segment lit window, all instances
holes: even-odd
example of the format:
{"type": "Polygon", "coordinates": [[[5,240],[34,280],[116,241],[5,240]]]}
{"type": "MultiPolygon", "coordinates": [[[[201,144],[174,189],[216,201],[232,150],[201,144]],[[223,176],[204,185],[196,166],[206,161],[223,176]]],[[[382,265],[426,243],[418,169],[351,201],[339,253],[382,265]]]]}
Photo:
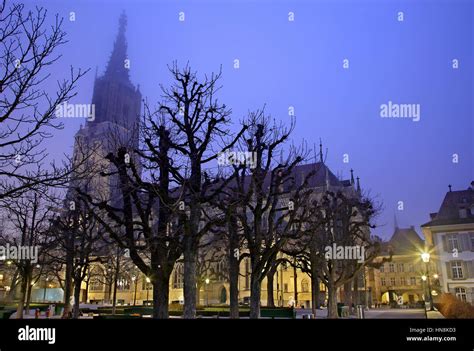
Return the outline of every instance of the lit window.
{"type": "Polygon", "coordinates": [[[382,264],[379,269],[381,273],[384,273],[385,271],[384,267],[386,266],[383,264],[382,264]]]}
{"type": "Polygon", "coordinates": [[[386,286],[386,279],[385,278],[381,278],[381,284],[382,286],[386,286]]]}
{"type": "Polygon", "coordinates": [[[396,284],[396,280],[393,276],[391,279],[390,277],[390,284],[391,286],[395,286],[396,284]]]}
{"type": "Polygon", "coordinates": [[[402,263],[398,264],[398,272],[404,272],[404,265],[405,264],[402,263]]]}
{"type": "Polygon", "coordinates": [[[416,277],[410,277],[410,285],[416,285],[416,277]]]}
{"type": "Polygon", "coordinates": [[[309,284],[307,280],[305,279],[303,279],[301,283],[301,289],[303,293],[305,293],[309,292],[309,284]]]}
{"type": "Polygon", "coordinates": [[[405,286],[406,285],[406,281],[405,277],[401,277],[400,280],[400,284],[401,286],[405,286]]]}
{"type": "Polygon", "coordinates": [[[395,265],[392,263],[390,263],[389,266],[389,272],[395,272],[395,265]]]}
{"type": "Polygon", "coordinates": [[[173,274],[173,288],[175,289],[179,289],[183,288],[184,280],[184,267],[182,263],[178,263],[175,267],[173,274]]]}

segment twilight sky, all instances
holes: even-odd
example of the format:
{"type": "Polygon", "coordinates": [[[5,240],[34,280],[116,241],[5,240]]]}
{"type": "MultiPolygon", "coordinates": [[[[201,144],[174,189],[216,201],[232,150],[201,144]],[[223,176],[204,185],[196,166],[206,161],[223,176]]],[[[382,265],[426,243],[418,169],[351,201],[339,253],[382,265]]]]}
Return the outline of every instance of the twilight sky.
{"type": "MultiPolygon", "coordinates": [[[[103,74],[117,32],[119,15],[124,9],[128,16],[127,34],[132,82],[139,85],[143,96],[154,102],[160,101],[159,83],[168,85],[170,81],[166,66],[174,60],[183,66],[187,61],[200,73],[216,72],[222,64],[223,76],[220,100],[232,108],[234,120],[238,121],[249,111],[266,104],[267,111],[276,119],[289,121],[288,107],[294,105],[297,125],[293,137],[295,144],[305,139],[311,146],[321,138],[328,151],[327,162],[334,173],[346,179],[352,167],[360,178],[362,187],[383,203],[384,210],[378,219],[379,228],[373,232],[388,240],[393,231],[393,218],[396,213],[400,227],[414,225],[420,234],[419,226],[429,220],[429,213],[437,211],[450,183],[454,190],[465,189],[474,178],[473,50],[473,3],[467,0],[369,1],[272,0],[247,1],[173,0],[167,1],[57,0],[31,1],[27,4],[47,7],[50,17],[57,13],[65,19],[64,28],[70,41],[61,49],[62,59],[53,67],[47,90],[54,91],[56,80],[67,77],[70,65],[76,68],[91,68],[91,72],[79,83],[77,97],[69,103],[91,103],[95,67],[103,74]],[[389,102],[400,104],[419,104],[421,113],[418,123],[409,118],[380,118],[380,106],[389,102]],[[234,59],[240,60],[240,69],[234,69],[234,59]],[[349,69],[343,69],[343,59],[349,60],[349,69]],[[453,59],[458,59],[459,69],[453,69],[453,59]],[[185,15],[184,23],[178,20],[181,10],[185,15]],[[458,154],[459,162],[453,164],[453,154],[458,154]],[[289,21],[288,12],[294,12],[294,21],[289,21]],[[68,21],[72,10],[76,21],[68,21]],[[349,163],[344,163],[344,154],[349,155],[349,163]],[[405,20],[397,21],[401,10],[405,20]],[[403,201],[403,210],[398,210],[399,201],[403,201]]],[[[65,128],[47,143],[54,158],[72,151],[74,136],[83,119],[64,119],[65,128]]]]}

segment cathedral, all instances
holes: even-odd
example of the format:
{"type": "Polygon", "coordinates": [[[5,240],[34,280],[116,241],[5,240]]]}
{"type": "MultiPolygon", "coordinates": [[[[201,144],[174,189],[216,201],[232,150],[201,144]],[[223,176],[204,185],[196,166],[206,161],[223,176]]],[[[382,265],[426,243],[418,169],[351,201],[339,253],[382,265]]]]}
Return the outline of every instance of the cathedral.
{"type": "Polygon", "coordinates": [[[88,178],[86,191],[95,194],[105,199],[113,198],[116,187],[114,177],[100,177],[99,172],[108,171],[108,163],[105,159],[106,155],[120,146],[124,146],[135,150],[138,146],[138,132],[140,124],[141,98],[139,87],[135,87],[130,80],[129,73],[130,62],[127,56],[127,44],[125,36],[127,21],[125,14],[122,14],[119,20],[119,30],[104,75],[95,77],[92,99],[95,115],[93,119],[88,119],[84,127],[79,130],[75,136],[74,155],[74,163],[80,164],[79,169],[92,173],[88,178]]]}
{"type": "MultiPolygon", "coordinates": [[[[127,56],[127,45],[125,36],[126,18],[123,14],[119,21],[119,30],[104,74],[95,78],[92,100],[96,115],[94,119],[88,120],[85,126],[78,131],[75,138],[74,155],[75,162],[81,162],[81,157],[86,157],[87,161],[78,168],[85,167],[91,174],[84,183],[79,185],[90,193],[108,200],[114,198],[116,189],[116,177],[101,177],[99,173],[110,171],[109,163],[104,157],[119,146],[127,146],[131,149],[138,147],[138,132],[141,108],[141,94],[138,87],[134,86],[129,77],[129,60],[127,56]]],[[[273,295],[277,306],[295,305],[310,307],[311,301],[311,282],[309,276],[296,269],[281,264],[274,274],[273,295]]],[[[321,145],[319,159],[312,163],[298,166],[294,169],[296,182],[301,181],[306,175],[315,170],[315,174],[308,185],[321,193],[327,190],[340,191],[357,197],[361,192],[359,179],[355,180],[351,171],[351,179],[345,180],[338,179],[325,164],[321,145]]],[[[152,287],[148,278],[141,273],[131,262],[125,262],[117,282],[117,300],[119,304],[148,304],[152,302],[152,287]]],[[[198,280],[198,305],[219,304],[229,304],[229,284],[225,276],[226,263],[223,258],[222,262],[212,262],[210,270],[202,273],[198,280]]],[[[105,277],[111,269],[100,263],[95,263],[91,270],[95,272],[83,285],[82,302],[101,303],[110,303],[114,281],[105,277]]],[[[170,283],[170,303],[183,304],[183,264],[177,262],[170,283]]],[[[250,293],[250,259],[244,259],[240,265],[239,290],[239,302],[244,305],[248,304],[250,293]]],[[[262,282],[262,306],[267,304],[268,290],[266,279],[262,282]]],[[[320,301],[323,305],[326,296],[324,284],[320,284],[320,301]]]]}

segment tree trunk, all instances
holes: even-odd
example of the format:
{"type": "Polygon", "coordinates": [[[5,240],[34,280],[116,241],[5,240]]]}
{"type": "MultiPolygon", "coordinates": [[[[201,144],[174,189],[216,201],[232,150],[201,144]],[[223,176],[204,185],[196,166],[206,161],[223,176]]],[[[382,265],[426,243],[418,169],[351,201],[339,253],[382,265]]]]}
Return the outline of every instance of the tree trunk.
{"type": "Polygon", "coordinates": [[[362,303],[360,297],[358,283],[358,275],[356,275],[352,282],[350,284],[351,291],[352,301],[355,305],[358,305],[362,303]]]}
{"type": "Polygon", "coordinates": [[[62,318],[68,318],[72,308],[70,301],[71,300],[73,285],[73,278],[74,260],[73,249],[74,245],[72,239],[68,238],[66,250],[66,264],[64,286],[65,286],[64,299],[64,305],[63,314],[62,318]]]}
{"type": "Polygon", "coordinates": [[[312,304],[311,302],[312,308],[312,313],[316,318],[316,312],[319,307],[319,293],[320,295],[319,286],[319,280],[317,274],[313,271],[311,275],[311,292],[312,304]]]}
{"type": "Polygon", "coordinates": [[[90,277],[88,277],[88,279],[86,281],[86,285],[84,297],[84,301],[82,302],[87,303],[88,301],[88,294],[90,282],[90,277]]]}
{"type": "Polygon", "coordinates": [[[26,298],[27,291],[28,279],[27,275],[22,275],[21,286],[20,294],[20,298],[18,302],[17,311],[16,315],[17,319],[22,319],[23,317],[24,306],[26,298]]]}
{"type": "Polygon", "coordinates": [[[80,314],[80,299],[81,285],[82,281],[79,279],[75,279],[74,282],[74,300],[73,317],[74,319],[78,319],[80,314]]]}
{"type": "Polygon", "coordinates": [[[112,310],[112,314],[115,314],[116,310],[117,296],[118,282],[120,271],[120,250],[119,248],[117,249],[116,266],[114,278],[113,298],[112,310]]]}
{"type": "Polygon", "coordinates": [[[334,319],[338,318],[337,309],[337,289],[334,283],[330,282],[329,281],[327,285],[328,293],[328,318],[334,318],[334,319]]]}
{"type": "Polygon", "coordinates": [[[347,306],[349,306],[349,310],[352,315],[353,308],[352,310],[352,307],[353,300],[352,299],[352,283],[349,281],[344,284],[344,304],[347,306]]]}
{"type": "Polygon", "coordinates": [[[252,271],[251,278],[251,284],[250,305],[250,318],[252,319],[256,319],[260,318],[261,288],[261,284],[260,280],[256,277],[255,277],[253,272],[252,271]]]}
{"type": "Polygon", "coordinates": [[[230,233],[229,242],[229,288],[230,318],[235,319],[239,318],[238,284],[239,274],[239,240],[237,234],[237,224],[235,218],[231,217],[229,221],[229,235],[230,233]]]}
{"type": "Polygon", "coordinates": [[[170,276],[162,273],[158,273],[156,278],[153,282],[153,318],[158,319],[165,319],[169,318],[169,282],[170,276]]]}
{"type": "Polygon", "coordinates": [[[25,307],[25,311],[26,315],[29,315],[30,313],[30,308],[32,289],[32,284],[31,286],[32,278],[30,273],[28,280],[27,291],[26,296],[25,307]]]}
{"type": "Polygon", "coordinates": [[[275,307],[274,296],[274,278],[278,265],[278,264],[273,263],[266,276],[267,280],[267,307],[275,307]]]}
{"type": "Polygon", "coordinates": [[[295,264],[293,267],[294,289],[294,307],[297,308],[298,306],[298,294],[297,277],[297,269],[295,264]]]}
{"type": "Polygon", "coordinates": [[[191,238],[187,238],[185,243],[184,254],[184,308],[183,317],[186,319],[192,319],[196,317],[196,292],[197,286],[196,282],[197,264],[197,258],[198,254],[197,249],[197,245],[194,244],[194,240],[191,238]]]}

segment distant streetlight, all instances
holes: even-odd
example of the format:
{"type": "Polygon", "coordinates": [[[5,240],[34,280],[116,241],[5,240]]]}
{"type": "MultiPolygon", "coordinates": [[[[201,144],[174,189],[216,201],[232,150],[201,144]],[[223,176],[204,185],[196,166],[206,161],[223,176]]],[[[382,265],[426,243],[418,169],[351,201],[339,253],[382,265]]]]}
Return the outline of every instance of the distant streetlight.
{"type": "Polygon", "coordinates": [[[210,279],[208,278],[205,279],[206,287],[206,305],[209,306],[209,301],[208,297],[209,293],[208,290],[208,286],[210,282],[210,279]]]}
{"type": "Polygon", "coordinates": [[[428,281],[428,286],[430,305],[430,311],[434,311],[433,300],[433,298],[431,288],[429,268],[430,254],[427,252],[425,252],[421,254],[421,257],[426,266],[426,279],[423,279],[428,281]]]}
{"type": "Polygon", "coordinates": [[[426,281],[427,280],[427,276],[426,275],[422,275],[422,277],[421,277],[423,281],[426,281]]]}
{"type": "Polygon", "coordinates": [[[138,282],[136,277],[135,276],[131,276],[133,277],[131,278],[134,283],[134,300],[133,304],[135,307],[136,303],[137,287],[138,282]]]}
{"type": "Polygon", "coordinates": [[[433,277],[434,279],[438,279],[439,278],[438,274],[434,274],[433,277]]]}
{"type": "Polygon", "coordinates": [[[146,281],[147,285],[146,283],[147,297],[147,305],[149,304],[148,299],[149,301],[149,284],[151,281],[149,277],[146,277],[146,281]]]}

